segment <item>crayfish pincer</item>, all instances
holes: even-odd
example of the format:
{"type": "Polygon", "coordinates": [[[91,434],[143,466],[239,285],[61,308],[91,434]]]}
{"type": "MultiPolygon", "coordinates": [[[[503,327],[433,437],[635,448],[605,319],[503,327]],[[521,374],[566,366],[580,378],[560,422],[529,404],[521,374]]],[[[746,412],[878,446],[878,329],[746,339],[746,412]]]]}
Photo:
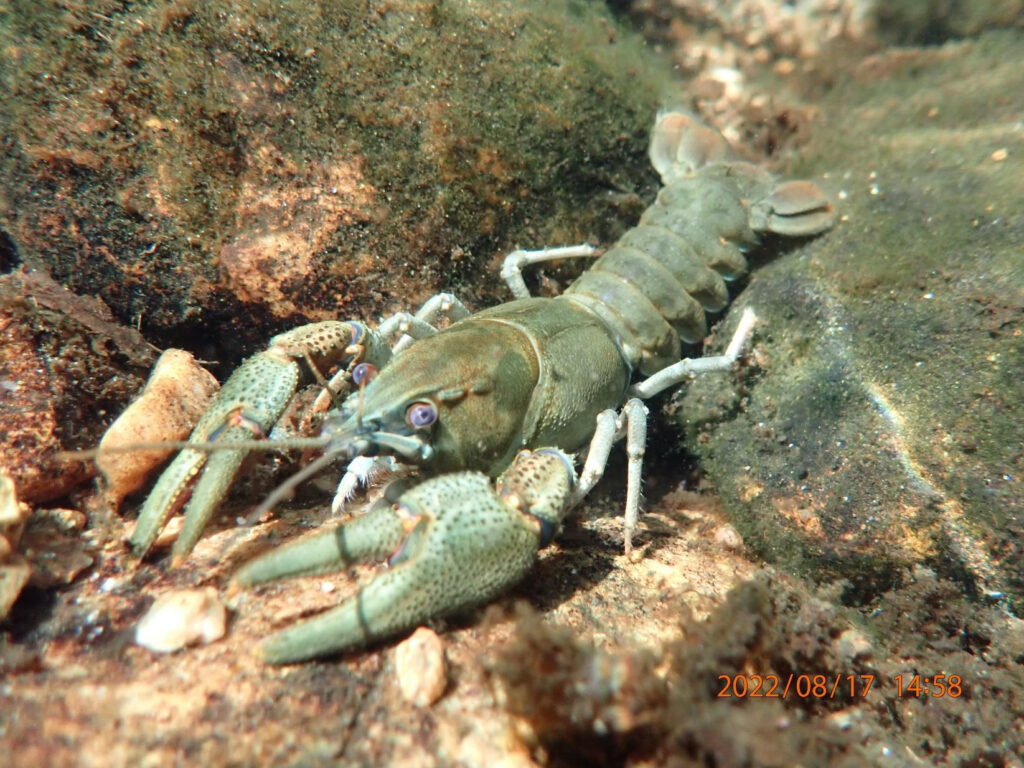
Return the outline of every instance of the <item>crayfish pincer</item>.
{"type": "MultiPolygon", "coordinates": [[[[427,479],[339,526],[269,552],[244,566],[231,582],[239,589],[282,577],[341,569],[357,562],[388,560],[391,566],[340,607],[274,635],[262,647],[269,662],[282,663],[328,654],[404,631],[426,621],[489,600],[524,576],[539,550],[555,536],[569,511],[601,478],[612,444],[625,437],[628,461],[624,540],[628,552],[637,522],[647,413],[642,400],[701,371],[728,369],[740,353],[756,318],[748,309],[724,355],[680,361],[682,342],[697,342],[707,334],[706,312],[721,310],[728,302],[727,282],[747,272],[746,254],[765,232],[793,238],[817,235],[833,225],[835,213],[826,195],[812,182],[781,182],[764,169],[735,159],[723,136],[683,112],[658,116],[649,154],[665,185],[639,222],[558,297],[531,297],[520,272],[524,266],[556,258],[593,256],[594,248],[581,246],[509,254],[501,272],[516,300],[472,314],[451,294],[436,295],[414,315],[398,314],[373,328],[356,321],[318,322],[280,335],[233,374],[145,502],[130,543],[144,557],[171,514],[186,503],[184,528],[174,547],[172,563],[185,559],[253,446],[317,444],[323,455],[283,485],[285,490],[332,463],[349,462],[334,505],[341,506],[360,478],[398,462],[416,466],[427,479]],[[325,415],[320,437],[281,443],[265,440],[304,378],[319,382],[324,391],[316,407],[325,410],[348,388],[354,390],[325,415]],[[587,456],[577,477],[572,453],[587,456]],[[434,325],[445,317],[451,324],[439,332],[434,325]]],[[[282,489],[262,505],[267,509],[285,493],[282,489]]]]}

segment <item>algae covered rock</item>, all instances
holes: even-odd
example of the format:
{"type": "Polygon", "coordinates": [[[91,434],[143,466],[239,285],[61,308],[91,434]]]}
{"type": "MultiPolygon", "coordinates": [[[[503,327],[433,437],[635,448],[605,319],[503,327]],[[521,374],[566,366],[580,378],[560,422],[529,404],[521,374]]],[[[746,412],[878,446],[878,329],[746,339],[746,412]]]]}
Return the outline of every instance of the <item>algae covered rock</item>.
{"type": "Polygon", "coordinates": [[[4,64],[0,72],[8,96],[0,121],[6,139],[1,159],[0,224],[19,259],[48,271],[75,292],[98,294],[126,323],[137,324],[169,342],[198,327],[212,332],[201,342],[231,358],[283,326],[334,316],[375,317],[414,303],[441,289],[480,284],[471,300],[500,295],[500,282],[489,277],[500,250],[603,238],[611,191],[653,184],[643,155],[662,70],[651,66],[638,37],[619,28],[602,3],[416,3],[202,2],[152,0],[129,4],[105,0],[82,5],[18,3],[0,10],[4,64]]]}
{"type": "Polygon", "coordinates": [[[841,221],[832,232],[759,268],[732,312],[753,305],[763,321],[755,337],[757,365],[738,389],[733,376],[698,379],[680,400],[678,413],[746,542],[767,558],[801,574],[849,580],[853,599],[867,600],[901,578],[907,567],[922,563],[961,581],[976,594],[1019,602],[1022,588],[1024,433],[1024,214],[1024,137],[1019,122],[1024,103],[1024,73],[1016,64],[1024,54],[1024,35],[994,32],[978,41],[919,51],[894,51],[866,59],[821,105],[821,126],[788,175],[815,177],[836,194],[841,221]]]}
{"type": "Polygon", "coordinates": [[[141,385],[144,373],[156,358],[140,334],[116,323],[108,307],[94,298],[73,294],[42,273],[20,269],[0,277],[0,465],[9,471],[21,500],[34,503],[58,499],[96,472],[89,462],[58,459],[58,451],[94,448],[107,424],[141,385]]]}

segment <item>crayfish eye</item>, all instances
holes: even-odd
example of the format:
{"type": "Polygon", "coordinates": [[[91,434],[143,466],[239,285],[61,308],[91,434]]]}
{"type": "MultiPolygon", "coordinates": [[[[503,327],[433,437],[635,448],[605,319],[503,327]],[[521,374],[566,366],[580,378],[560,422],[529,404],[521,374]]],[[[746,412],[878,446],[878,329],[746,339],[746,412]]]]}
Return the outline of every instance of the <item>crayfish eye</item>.
{"type": "Polygon", "coordinates": [[[438,415],[436,408],[432,403],[426,402],[416,402],[409,406],[406,412],[406,420],[411,427],[418,428],[423,428],[432,425],[436,420],[438,415]]]}
{"type": "Polygon", "coordinates": [[[378,372],[377,368],[371,364],[363,362],[356,365],[353,369],[351,375],[353,383],[358,387],[367,384],[375,378],[378,372]]]}

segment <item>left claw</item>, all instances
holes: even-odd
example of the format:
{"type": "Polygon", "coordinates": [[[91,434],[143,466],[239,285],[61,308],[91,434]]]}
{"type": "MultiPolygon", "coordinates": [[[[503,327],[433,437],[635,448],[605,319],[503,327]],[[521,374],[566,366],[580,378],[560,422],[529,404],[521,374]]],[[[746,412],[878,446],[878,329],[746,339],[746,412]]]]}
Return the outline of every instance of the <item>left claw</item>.
{"type": "MultiPolygon", "coordinates": [[[[264,437],[278,421],[298,387],[302,360],[319,373],[340,362],[349,364],[366,360],[382,366],[390,355],[390,350],[375,334],[360,323],[330,321],[303,326],[275,337],[268,348],[245,361],[225,383],[210,408],[201,417],[190,438],[193,443],[226,443],[264,437]]],[[[171,515],[187,502],[184,526],[173,547],[172,564],[180,564],[192,550],[216,507],[228,490],[249,451],[227,449],[214,452],[186,448],[175,457],[146,498],[130,540],[134,553],[141,558],[146,554],[171,515]]]]}
{"type": "Polygon", "coordinates": [[[243,567],[232,579],[233,588],[242,588],[285,577],[321,573],[387,557],[391,566],[339,607],[267,638],[261,649],[266,660],[276,664],[295,662],[330,654],[391,636],[434,618],[454,613],[487,601],[519,580],[530,569],[538,550],[549,542],[568,510],[576,478],[571,459],[554,448],[522,452],[493,486],[485,474],[464,471],[433,478],[402,494],[394,506],[386,502],[336,528],[273,550],[243,567]]]}

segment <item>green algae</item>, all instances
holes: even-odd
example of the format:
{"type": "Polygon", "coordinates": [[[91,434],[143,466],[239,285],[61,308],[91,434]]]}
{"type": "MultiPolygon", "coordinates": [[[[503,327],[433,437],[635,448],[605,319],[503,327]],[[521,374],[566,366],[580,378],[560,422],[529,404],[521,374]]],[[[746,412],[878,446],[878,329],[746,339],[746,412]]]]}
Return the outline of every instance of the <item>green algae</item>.
{"type": "Polygon", "coordinates": [[[835,196],[842,219],[831,233],[762,267],[753,277],[739,304],[755,306],[764,321],[759,338],[766,369],[751,377],[743,412],[721,424],[724,379],[696,383],[682,401],[681,416],[692,436],[705,435],[697,448],[748,541],[764,557],[802,575],[850,580],[849,598],[861,602],[901,579],[905,569],[924,562],[993,599],[1020,600],[1024,453],[1022,326],[1024,311],[1024,223],[1018,205],[1024,197],[1024,145],[1019,125],[1024,81],[1016,63],[1024,53],[1024,38],[1018,33],[992,33],[978,41],[922,51],[890,52],[863,63],[822,103],[822,121],[793,171],[822,180],[835,196]]]}
{"type": "Polygon", "coordinates": [[[444,288],[468,288],[471,300],[495,300],[500,282],[483,279],[500,251],[600,238],[608,232],[612,193],[654,187],[643,152],[650,120],[669,79],[633,34],[618,26],[600,2],[477,3],[149,2],[127,4],[108,1],[82,6],[11,2],[1,24],[7,63],[0,74],[11,97],[0,120],[8,137],[0,165],[9,184],[0,202],[0,222],[24,262],[48,269],[75,291],[100,294],[126,323],[139,321],[164,340],[194,327],[231,327],[250,345],[284,324],[329,314],[376,315],[444,288]],[[224,249],[254,236],[293,229],[306,222],[312,247],[288,269],[257,259],[268,283],[280,283],[289,300],[255,296],[224,263],[224,249]],[[302,207],[314,190],[338,190],[338,224],[302,207]],[[279,196],[286,213],[274,219],[252,192],[262,187],[279,196]]]}

